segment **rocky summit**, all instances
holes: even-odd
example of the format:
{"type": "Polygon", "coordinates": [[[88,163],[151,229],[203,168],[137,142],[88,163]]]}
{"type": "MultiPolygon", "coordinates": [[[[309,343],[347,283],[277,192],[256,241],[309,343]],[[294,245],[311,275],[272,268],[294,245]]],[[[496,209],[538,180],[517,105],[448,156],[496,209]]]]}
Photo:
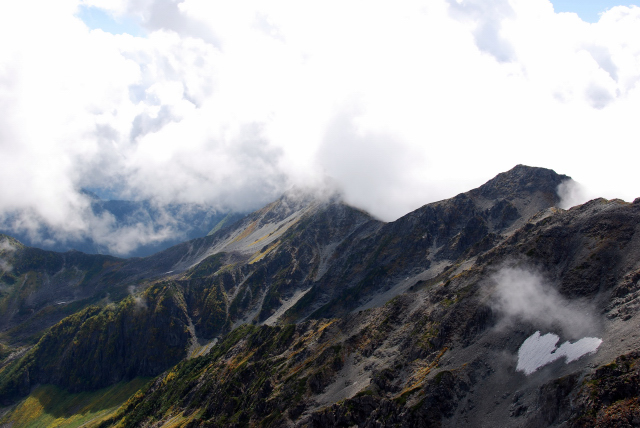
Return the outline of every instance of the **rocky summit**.
{"type": "Polygon", "coordinates": [[[145,258],[126,259],[75,252],[57,253],[27,247],[10,236],[0,235],[0,426],[193,427],[201,426],[346,427],[508,427],[625,427],[640,426],[640,201],[596,199],[564,211],[557,189],[571,178],[547,169],[519,165],[478,188],[420,208],[388,224],[344,203],[339,195],[293,189],[269,205],[202,238],[187,241],[145,258]]]}

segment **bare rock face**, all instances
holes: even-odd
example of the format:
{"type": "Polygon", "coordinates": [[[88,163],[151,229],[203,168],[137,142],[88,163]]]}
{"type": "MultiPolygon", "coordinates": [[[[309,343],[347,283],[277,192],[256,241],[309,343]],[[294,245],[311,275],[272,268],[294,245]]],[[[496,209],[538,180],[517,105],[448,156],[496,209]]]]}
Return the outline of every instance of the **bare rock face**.
{"type": "MultiPolygon", "coordinates": [[[[383,223],[341,202],[338,196],[293,192],[216,233],[173,247],[146,259],[113,260],[94,272],[87,296],[129,289],[126,295],[107,301],[97,300],[52,327],[43,323],[40,340],[18,356],[4,358],[0,381],[0,396],[6,403],[16,399],[38,382],[50,382],[74,390],[88,390],[141,375],[160,375],[102,425],[161,426],[180,420],[187,426],[345,426],[634,426],[638,420],[637,361],[640,284],[640,203],[598,199],[566,211],[558,208],[557,186],[569,179],[550,170],[519,165],[476,189],[423,207],[391,223],[383,223]]],[[[39,265],[15,271],[13,287],[20,288],[25,276],[39,271],[39,265]]],[[[7,325],[21,329],[21,319],[8,317],[7,325]]]]}

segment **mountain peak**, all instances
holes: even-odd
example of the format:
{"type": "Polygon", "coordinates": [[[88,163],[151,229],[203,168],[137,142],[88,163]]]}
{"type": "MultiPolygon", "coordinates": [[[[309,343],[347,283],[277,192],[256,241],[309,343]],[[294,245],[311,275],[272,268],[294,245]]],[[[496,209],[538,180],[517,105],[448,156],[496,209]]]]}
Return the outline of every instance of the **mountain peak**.
{"type": "Polygon", "coordinates": [[[553,195],[556,203],[560,201],[557,192],[557,188],[563,182],[572,178],[568,176],[559,174],[550,169],[528,166],[519,164],[510,170],[499,174],[480,187],[471,191],[471,193],[475,193],[480,196],[493,199],[498,198],[512,198],[535,192],[541,192],[553,195]]]}

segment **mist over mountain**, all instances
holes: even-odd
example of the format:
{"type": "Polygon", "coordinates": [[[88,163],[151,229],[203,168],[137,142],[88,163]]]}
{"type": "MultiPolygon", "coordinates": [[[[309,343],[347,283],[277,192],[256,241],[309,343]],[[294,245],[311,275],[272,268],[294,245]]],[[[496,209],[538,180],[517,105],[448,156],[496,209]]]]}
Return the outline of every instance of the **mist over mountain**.
{"type": "Polygon", "coordinates": [[[627,426],[640,417],[638,370],[640,338],[637,332],[640,288],[640,198],[630,202],[598,198],[564,211],[561,195],[571,179],[547,169],[519,165],[479,187],[446,200],[427,204],[393,222],[384,222],[344,203],[339,193],[292,189],[270,204],[203,237],[187,241],[144,258],[123,259],[77,252],[58,253],[29,247],[4,234],[0,241],[0,400],[5,407],[0,422],[16,427],[56,420],[93,426],[449,426],[627,426]]]}
{"type": "Polygon", "coordinates": [[[637,116],[640,109],[640,7],[635,3],[546,0],[448,0],[291,2],[287,0],[228,2],[197,0],[23,0],[0,2],[0,208],[0,426],[236,427],[545,426],[571,427],[640,426],[639,321],[640,266],[637,116]]]}
{"type": "Polygon", "coordinates": [[[73,231],[47,224],[43,219],[33,218],[28,220],[29,215],[19,211],[0,219],[0,232],[13,236],[25,244],[49,250],[61,252],[73,250],[89,253],[111,254],[117,256],[140,257],[147,256],[183,241],[205,236],[217,227],[219,228],[242,217],[244,213],[234,212],[205,205],[189,203],[176,204],[176,203],[165,204],[149,201],[103,200],[90,191],[85,190],[81,192],[89,201],[81,221],[88,224],[73,231]]]}
{"type": "Polygon", "coordinates": [[[584,185],[586,195],[577,204],[597,197],[633,199],[637,190],[635,158],[640,157],[635,124],[640,102],[640,7],[626,4],[606,9],[596,22],[586,22],[574,13],[559,12],[550,0],[451,0],[409,1],[394,5],[357,0],[350,8],[337,1],[292,5],[285,1],[236,3],[168,0],[61,0],[24,0],[0,5],[0,35],[5,41],[0,60],[0,223],[11,222],[3,231],[18,233],[38,247],[66,239],[120,255],[134,254],[133,244],[153,247],[171,236],[194,237],[173,224],[120,228],[111,216],[95,216],[83,189],[107,189],[113,194],[106,199],[149,201],[159,207],[186,205],[206,206],[222,212],[251,212],[274,200],[292,186],[310,186],[332,176],[343,191],[345,201],[385,221],[393,221],[427,203],[445,199],[479,185],[516,164],[545,165],[568,174],[584,185]],[[127,33],[112,30],[125,22],[131,24],[127,33]]]}

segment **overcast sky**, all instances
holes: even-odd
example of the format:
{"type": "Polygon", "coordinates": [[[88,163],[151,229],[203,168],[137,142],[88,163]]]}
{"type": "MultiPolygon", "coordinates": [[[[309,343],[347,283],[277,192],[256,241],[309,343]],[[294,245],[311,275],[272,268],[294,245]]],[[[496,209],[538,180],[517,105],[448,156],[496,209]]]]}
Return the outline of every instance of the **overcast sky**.
{"type": "Polygon", "coordinates": [[[79,0],[34,1],[24,0],[0,4],[0,219],[19,211],[21,227],[28,228],[43,222],[66,233],[85,234],[92,230],[108,231],[109,219],[92,217],[79,190],[86,187],[122,199],[152,199],[158,202],[193,202],[240,210],[258,208],[294,184],[315,185],[330,177],[343,189],[347,201],[389,221],[424,204],[466,191],[519,163],[550,168],[573,177],[585,186],[585,195],[630,200],[640,196],[638,169],[640,154],[640,8],[601,1],[597,14],[581,0],[575,0],[575,14],[566,0],[555,7],[547,0],[509,0],[341,1],[79,0]]]}

